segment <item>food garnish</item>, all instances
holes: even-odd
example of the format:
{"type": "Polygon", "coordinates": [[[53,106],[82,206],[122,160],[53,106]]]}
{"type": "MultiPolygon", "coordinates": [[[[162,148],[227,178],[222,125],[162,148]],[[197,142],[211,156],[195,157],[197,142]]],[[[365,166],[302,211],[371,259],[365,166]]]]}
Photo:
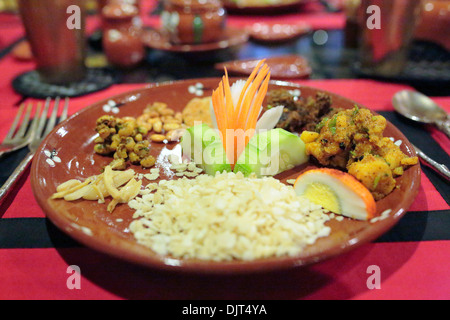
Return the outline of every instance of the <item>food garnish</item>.
{"type": "Polygon", "coordinates": [[[190,150],[188,157],[208,174],[213,175],[217,172],[221,172],[225,171],[230,172],[232,170],[223,146],[221,138],[218,132],[206,124],[199,125],[196,125],[187,129],[185,134],[182,139],[181,143],[183,151],[190,150]]]}
{"type": "Polygon", "coordinates": [[[238,159],[234,168],[234,172],[243,172],[246,176],[254,172],[258,177],[277,174],[290,169],[307,162],[308,158],[305,151],[305,145],[298,136],[282,129],[277,128],[272,130],[266,131],[253,136],[238,159]]]}
{"type": "Polygon", "coordinates": [[[134,179],[135,173],[133,169],[129,169],[124,171],[117,171],[112,169],[111,166],[106,166],[103,173],[89,177],[83,182],[76,179],[71,179],[61,184],[57,188],[57,192],[52,195],[50,199],[57,199],[62,198],[67,201],[73,201],[81,199],[99,201],[100,203],[104,203],[106,198],[110,196],[113,198],[108,205],[107,210],[111,213],[118,203],[126,203],[137,196],[141,187],[142,181],[134,179]]]}
{"type": "Polygon", "coordinates": [[[245,83],[240,82],[234,86],[234,92],[232,93],[226,69],[225,74],[217,89],[212,92],[212,103],[217,127],[221,134],[223,146],[226,151],[229,162],[233,165],[254,133],[258,117],[261,111],[262,103],[267,91],[270,78],[270,73],[269,68],[262,59],[257,65],[245,83]],[[236,137],[236,133],[244,134],[245,136],[236,137]],[[229,141],[231,137],[234,141],[229,141]]]}
{"type": "Polygon", "coordinates": [[[217,127],[217,133],[213,134],[203,124],[195,126],[188,130],[182,140],[184,153],[190,156],[196,155],[198,159],[194,161],[204,168],[206,173],[213,174],[218,171],[240,171],[246,174],[255,173],[259,176],[264,175],[273,175],[294,167],[307,161],[303,141],[297,136],[282,129],[272,130],[277,124],[283,112],[283,106],[277,106],[261,114],[263,110],[262,104],[268,89],[270,74],[269,67],[261,60],[246,81],[238,80],[230,87],[227,69],[217,89],[213,90],[212,97],[212,112],[211,116],[213,125],[217,127]],[[213,164],[205,164],[206,160],[214,160],[213,164]],[[263,169],[270,168],[274,169],[269,171],[263,169]]]}
{"type": "Polygon", "coordinates": [[[376,203],[370,191],[360,182],[351,175],[336,169],[326,168],[319,168],[306,171],[299,176],[294,184],[294,188],[296,193],[305,197],[311,201],[336,214],[359,220],[370,220],[376,215],[376,203]]]}

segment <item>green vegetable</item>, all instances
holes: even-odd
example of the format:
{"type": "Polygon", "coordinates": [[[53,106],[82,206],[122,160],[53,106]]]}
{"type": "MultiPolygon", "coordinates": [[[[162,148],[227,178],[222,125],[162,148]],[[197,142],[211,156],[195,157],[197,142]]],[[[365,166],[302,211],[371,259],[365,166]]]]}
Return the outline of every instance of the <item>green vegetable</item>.
{"type": "Polygon", "coordinates": [[[325,125],[325,124],[329,119],[326,117],[322,119],[320,123],[316,125],[316,131],[319,132],[320,132],[320,131],[325,125]]]}
{"type": "Polygon", "coordinates": [[[381,178],[380,174],[379,176],[378,174],[374,181],[372,190],[376,190],[377,187],[381,178]]]}
{"type": "Polygon", "coordinates": [[[337,120],[337,116],[334,116],[330,121],[328,125],[329,128],[333,135],[334,134],[336,133],[336,126],[337,120]]]}
{"type": "Polygon", "coordinates": [[[252,137],[244,150],[238,159],[234,168],[234,172],[243,172],[247,177],[250,173],[254,173],[258,176],[271,175],[275,175],[289,169],[307,162],[308,158],[305,151],[305,146],[302,140],[298,136],[280,128],[275,129],[263,132],[252,137]]]}
{"type": "Polygon", "coordinates": [[[205,124],[201,124],[188,128],[182,138],[181,143],[183,154],[188,156],[200,167],[208,174],[213,175],[217,172],[222,172],[224,171],[231,172],[231,165],[228,163],[226,155],[220,136],[216,131],[205,124]]]}

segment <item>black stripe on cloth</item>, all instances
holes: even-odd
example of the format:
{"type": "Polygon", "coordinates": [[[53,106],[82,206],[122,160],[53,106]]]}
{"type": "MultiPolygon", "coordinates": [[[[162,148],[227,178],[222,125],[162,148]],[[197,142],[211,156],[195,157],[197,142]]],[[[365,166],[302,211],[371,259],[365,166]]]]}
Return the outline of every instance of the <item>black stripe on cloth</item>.
{"type": "Polygon", "coordinates": [[[450,210],[442,210],[438,211],[432,211],[428,212],[422,211],[417,211],[407,212],[393,228],[376,240],[376,242],[394,242],[419,241],[450,240],[450,231],[448,227],[450,224],[450,210]]]}
{"type": "Polygon", "coordinates": [[[0,220],[0,249],[9,248],[63,248],[80,246],[80,244],[65,234],[46,218],[4,218],[0,220]]]}
{"type": "MultiPolygon", "coordinates": [[[[446,152],[432,137],[427,130],[425,126],[403,117],[395,112],[385,112],[378,112],[382,115],[399,129],[408,139],[412,143],[422,150],[427,155],[439,163],[449,166],[450,164],[450,156],[446,152]]],[[[438,191],[444,200],[450,205],[450,185],[448,181],[435,172],[431,168],[422,165],[421,167],[428,178],[438,191]]]]}
{"type": "Polygon", "coordinates": [[[0,59],[1,59],[7,55],[7,54],[11,52],[14,47],[23,40],[25,39],[25,37],[21,37],[18,39],[13,41],[11,44],[4,48],[0,50],[0,59]]]}
{"type": "MultiPolygon", "coordinates": [[[[78,247],[82,245],[77,242],[58,229],[46,218],[5,218],[0,220],[0,249],[23,248],[57,248],[78,247]]],[[[428,212],[423,211],[409,212],[389,231],[376,240],[376,242],[393,242],[416,241],[450,240],[450,229],[446,226],[450,226],[450,210],[441,210],[428,212]]]]}

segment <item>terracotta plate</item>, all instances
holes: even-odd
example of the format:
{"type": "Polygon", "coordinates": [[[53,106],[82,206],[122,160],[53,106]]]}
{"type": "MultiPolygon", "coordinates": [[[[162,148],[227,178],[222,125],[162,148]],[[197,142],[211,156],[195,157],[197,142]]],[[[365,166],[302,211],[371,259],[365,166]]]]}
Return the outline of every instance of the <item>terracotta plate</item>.
{"type": "MultiPolygon", "coordinates": [[[[271,73],[271,79],[283,80],[308,78],[312,72],[309,62],[304,57],[297,55],[284,55],[282,56],[278,56],[267,58],[264,62],[270,67],[271,73]]],[[[248,77],[256,66],[260,60],[258,59],[247,59],[243,60],[237,60],[214,64],[215,69],[223,72],[224,68],[226,67],[229,74],[236,76],[244,76],[248,77]]]]}
{"type": "Polygon", "coordinates": [[[257,22],[248,28],[251,39],[257,42],[265,43],[270,44],[277,44],[291,41],[298,38],[311,32],[312,29],[310,25],[306,24],[282,24],[278,23],[272,24],[257,22]]]}
{"type": "Polygon", "coordinates": [[[229,13],[234,14],[241,14],[252,15],[250,14],[262,15],[280,13],[285,13],[294,11],[299,8],[300,4],[310,1],[311,0],[292,0],[284,1],[284,3],[271,4],[262,2],[258,5],[254,5],[240,6],[236,4],[233,0],[226,0],[223,2],[225,8],[229,13]]]}
{"type": "Polygon", "coordinates": [[[149,28],[144,30],[142,38],[143,43],[150,48],[153,49],[178,53],[201,53],[222,50],[241,45],[247,42],[249,37],[248,33],[242,30],[229,27],[225,29],[223,38],[218,41],[198,44],[175,44],[171,43],[165,34],[156,29],[149,28]]]}
{"type": "MultiPolygon", "coordinates": [[[[98,102],[80,111],[58,126],[45,138],[35,156],[31,171],[31,181],[34,194],[39,204],[50,220],[63,231],[86,246],[131,262],[154,268],[190,272],[225,274],[277,270],[306,265],[344,253],[378,237],[395,225],[404,214],[413,201],[418,191],[420,182],[420,166],[416,165],[406,170],[405,174],[398,180],[398,188],[385,198],[377,203],[378,213],[390,210],[389,217],[374,223],[345,219],[339,222],[333,219],[328,223],[332,230],[331,235],[320,239],[297,256],[273,258],[251,261],[216,262],[176,259],[166,256],[159,256],[144,246],[137,244],[128,228],[133,211],[125,204],[120,205],[111,213],[107,213],[106,204],[83,200],[68,202],[61,200],[48,200],[59,184],[71,178],[84,179],[89,176],[100,173],[102,166],[107,165],[111,159],[93,153],[95,120],[100,116],[108,113],[117,116],[138,116],[148,103],[159,101],[168,103],[170,107],[180,110],[195,96],[189,88],[199,82],[203,84],[203,95],[210,95],[212,89],[218,85],[220,79],[197,79],[150,86],[98,102]],[[106,102],[113,101],[118,105],[112,108],[106,102]]],[[[388,122],[385,135],[402,141],[401,150],[409,155],[415,155],[411,144],[397,128],[388,122]]],[[[304,96],[316,95],[317,89],[295,85],[284,82],[272,82],[269,90],[280,87],[299,92],[304,96]]],[[[299,173],[313,165],[306,165],[280,174],[277,178],[283,181],[297,177],[299,173]]],[[[354,106],[355,102],[330,93],[336,106],[350,108],[354,106]]],[[[150,147],[154,155],[158,156],[163,148],[172,149],[176,144],[160,145],[154,144],[150,147]]],[[[158,160],[156,165],[162,168],[161,179],[171,179],[172,175],[168,174],[163,161],[158,160]]],[[[135,167],[136,172],[144,172],[139,167],[135,167]]]]}

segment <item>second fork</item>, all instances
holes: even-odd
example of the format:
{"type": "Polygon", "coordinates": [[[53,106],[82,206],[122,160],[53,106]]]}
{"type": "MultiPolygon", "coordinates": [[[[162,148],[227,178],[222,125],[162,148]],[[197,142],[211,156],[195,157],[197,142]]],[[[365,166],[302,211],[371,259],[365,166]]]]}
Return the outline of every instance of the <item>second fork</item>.
{"type": "MultiPolygon", "coordinates": [[[[50,108],[50,98],[47,98],[45,105],[41,113],[38,113],[34,116],[39,120],[33,121],[32,136],[28,146],[29,152],[0,189],[0,201],[5,197],[10,189],[25,170],[33,158],[38,147],[42,141],[55,126],[58,121],[57,117],[59,106],[60,98],[56,97],[53,109],[49,118],[47,118],[50,108]]],[[[62,112],[59,118],[59,122],[61,122],[67,118],[69,102],[68,98],[66,98],[62,112]]]]}

